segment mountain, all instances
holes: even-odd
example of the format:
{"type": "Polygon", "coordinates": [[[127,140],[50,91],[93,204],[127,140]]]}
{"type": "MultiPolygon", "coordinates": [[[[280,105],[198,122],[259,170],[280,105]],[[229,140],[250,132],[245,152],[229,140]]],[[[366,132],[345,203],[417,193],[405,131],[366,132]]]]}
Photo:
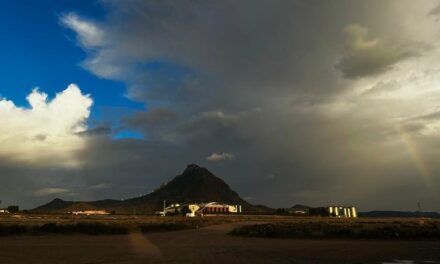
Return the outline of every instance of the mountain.
{"type": "Polygon", "coordinates": [[[168,203],[201,202],[209,202],[213,201],[231,204],[241,204],[244,210],[252,209],[253,206],[244,200],[221,179],[217,177],[205,168],[193,164],[187,166],[187,167],[182,174],[177,176],[170,182],[153,192],[142,197],[126,200],[129,204],[141,206],[142,209],[158,209],[162,207],[164,199],[168,203]]]}
{"type": "Polygon", "coordinates": [[[62,210],[74,204],[76,202],[69,201],[65,201],[61,199],[57,198],[55,198],[55,199],[48,203],[44,205],[38,207],[32,210],[33,211],[44,212],[48,212],[62,210]]]}
{"type": "Polygon", "coordinates": [[[187,166],[183,173],[153,192],[147,195],[122,201],[116,200],[107,200],[87,202],[82,202],[66,201],[59,199],[55,199],[49,203],[34,209],[35,212],[66,212],[71,209],[77,207],[81,204],[83,208],[87,207],[86,204],[90,207],[115,211],[119,213],[150,213],[162,209],[164,200],[168,206],[171,203],[202,202],[218,202],[241,205],[244,211],[259,211],[261,209],[252,205],[244,200],[221,179],[217,177],[208,170],[195,164],[192,164],[187,166]]]}
{"type": "Polygon", "coordinates": [[[44,213],[61,213],[75,211],[90,210],[105,209],[110,210],[115,207],[122,203],[118,200],[109,200],[111,199],[96,201],[67,201],[57,198],[56,198],[48,203],[31,210],[31,212],[44,213]]]}

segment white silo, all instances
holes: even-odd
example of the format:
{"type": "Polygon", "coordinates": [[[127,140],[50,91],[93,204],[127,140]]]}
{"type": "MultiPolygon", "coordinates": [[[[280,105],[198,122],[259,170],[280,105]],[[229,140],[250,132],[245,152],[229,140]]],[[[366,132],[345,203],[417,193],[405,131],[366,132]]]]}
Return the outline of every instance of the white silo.
{"type": "Polygon", "coordinates": [[[357,212],[355,207],[351,207],[351,214],[353,218],[356,218],[357,216],[357,212]]]}

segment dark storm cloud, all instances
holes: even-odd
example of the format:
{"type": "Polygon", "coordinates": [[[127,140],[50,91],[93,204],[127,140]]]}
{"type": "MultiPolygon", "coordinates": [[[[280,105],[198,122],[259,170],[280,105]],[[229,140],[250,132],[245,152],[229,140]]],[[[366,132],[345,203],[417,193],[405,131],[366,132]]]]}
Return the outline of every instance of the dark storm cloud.
{"type": "Polygon", "coordinates": [[[138,127],[146,125],[152,125],[150,126],[158,125],[162,123],[167,122],[177,117],[177,113],[167,108],[153,108],[146,112],[141,112],[134,115],[134,116],[130,119],[126,121],[133,127],[138,127]]]}
{"type": "Polygon", "coordinates": [[[422,133],[422,134],[428,129],[431,124],[436,122],[440,120],[440,111],[434,111],[436,112],[432,112],[425,114],[414,116],[407,118],[401,121],[401,125],[405,130],[407,133],[416,134],[416,135],[422,133]]]}
{"type": "Polygon", "coordinates": [[[364,95],[378,95],[386,93],[389,93],[398,90],[399,86],[399,84],[397,81],[393,80],[385,82],[384,81],[380,81],[377,83],[372,87],[365,92],[364,95]]]}
{"type": "Polygon", "coordinates": [[[370,36],[367,28],[365,28],[357,24],[348,25],[344,30],[346,36],[344,53],[338,62],[335,66],[336,69],[340,70],[345,78],[354,78],[372,75],[380,73],[389,70],[392,66],[398,62],[411,57],[419,56],[422,51],[428,47],[424,45],[414,43],[410,46],[404,46],[401,44],[395,45],[397,44],[388,43],[384,40],[380,38],[370,36]]]}
{"type": "MultiPolygon", "coordinates": [[[[109,28],[104,26],[105,37],[102,43],[103,49],[91,54],[91,57],[85,64],[90,70],[98,74],[110,65],[122,68],[129,63],[135,72],[125,73],[123,68],[119,73],[109,77],[125,79],[129,85],[129,95],[152,100],[162,99],[169,95],[180,103],[189,101],[193,104],[203,104],[203,100],[194,100],[189,90],[197,85],[195,95],[204,99],[209,99],[211,104],[216,102],[212,97],[217,97],[221,102],[212,108],[222,108],[228,97],[250,96],[254,100],[262,99],[269,88],[277,91],[276,95],[289,94],[293,90],[307,93],[320,90],[320,85],[306,85],[315,78],[312,70],[319,70],[329,86],[337,87],[331,77],[333,73],[334,55],[325,52],[338,46],[339,33],[345,22],[334,20],[343,10],[335,10],[330,4],[304,3],[300,1],[280,1],[274,5],[268,1],[246,2],[227,1],[219,2],[212,1],[168,2],[148,1],[105,1],[113,7],[109,28]],[[183,74],[181,81],[169,80],[170,74],[164,74],[164,70],[153,70],[132,65],[153,62],[159,60],[166,61],[173,66],[191,70],[192,74],[183,74]],[[88,67],[88,62],[93,62],[93,66],[88,67]],[[119,27],[111,27],[114,22],[119,27]],[[326,44],[320,39],[327,39],[326,44]],[[187,97],[183,100],[178,96],[187,97]]],[[[240,107],[235,100],[230,100],[231,107],[240,107]]],[[[332,92],[332,87],[328,87],[326,92],[332,92]]]]}
{"type": "Polygon", "coordinates": [[[110,126],[98,126],[96,127],[95,127],[79,133],[81,135],[89,136],[98,135],[108,135],[112,133],[113,131],[112,127],[110,126]]]}
{"type": "MultiPolygon", "coordinates": [[[[126,125],[139,129],[152,138],[164,140],[154,143],[154,155],[141,152],[136,144],[108,142],[112,149],[109,153],[121,153],[113,147],[123,144],[127,156],[137,154],[153,174],[166,175],[164,168],[183,166],[181,154],[190,162],[206,164],[245,196],[253,197],[253,202],[286,205],[302,202],[318,205],[328,202],[354,203],[367,207],[373,199],[361,191],[367,186],[383,191],[383,199],[388,188],[399,190],[402,186],[388,186],[395,178],[409,179],[414,170],[408,169],[407,157],[390,156],[383,161],[372,153],[400,151],[401,147],[395,142],[398,132],[384,119],[369,115],[367,102],[358,101],[360,110],[338,113],[340,103],[332,103],[338,96],[351,88],[349,83],[339,76],[339,70],[346,79],[367,76],[388,71],[400,62],[423,54],[426,45],[420,40],[409,40],[397,34],[389,19],[399,14],[394,2],[372,1],[341,1],[337,3],[317,1],[195,1],[106,1],[110,11],[107,21],[98,24],[103,33],[103,38],[96,52],[92,52],[84,64],[86,68],[103,77],[126,81],[130,98],[144,101],[151,106],[151,110],[126,118],[126,125]],[[225,163],[212,163],[205,159],[213,153],[233,153],[235,158],[225,163]],[[116,70],[117,74],[108,75],[108,67],[116,70]],[[268,183],[267,175],[278,175],[268,183]],[[376,145],[373,149],[365,146],[376,145]]],[[[131,172],[138,170],[135,161],[120,166],[131,172]]],[[[386,88],[381,83],[369,93],[384,93],[386,88]]],[[[393,80],[381,82],[393,84],[393,80]]]]}
{"type": "Polygon", "coordinates": [[[155,107],[146,112],[138,112],[131,116],[126,117],[123,121],[124,125],[129,128],[139,130],[147,134],[150,139],[167,139],[168,134],[166,130],[169,130],[171,124],[179,120],[179,114],[173,110],[169,108],[163,107],[155,107]]]}
{"type": "Polygon", "coordinates": [[[440,111],[436,111],[436,112],[429,113],[424,115],[414,117],[414,118],[411,119],[416,120],[439,120],[440,118],[440,111]]]}
{"type": "Polygon", "coordinates": [[[436,6],[436,7],[429,11],[428,16],[438,16],[440,13],[440,5],[436,6]]]}
{"type": "MultiPolygon", "coordinates": [[[[427,191],[410,151],[402,140],[403,133],[418,134],[397,129],[410,117],[421,115],[420,103],[423,96],[400,100],[401,88],[410,83],[422,84],[428,74],[407,79],[390,75],[383,79],[377,76],[399,70],[404,62],[424,58],[427,40],[415,34],[412,27],[406,28],[418,9],[424,18],[433,7],[393,1],[175,1],[124,1],[104,0],[110,14],[103,20],[96,22],[72,13],[65,16],[62,23],[76,32],[79,44],[89,55],[82,65],[97,76],[126,82],[128,98],[144,102],[148,110],[124,117],[121,127],[143,132],[147,140],[112,140],[108,128],[98,126],[85,133],[87,147],[77,154],[81,167],[49,171],[42,181],[36,178],[44,173],[43,168],[25,189],[34,191],[46,188],[61,188],[71,190],[81,199],[124,198],[149,192],[178,173],[189,163],[198,163],[207,167],[227,182],[244,197],[252,197],[252,202],[278,206],[290,206],[297,203],[320,205],[344,203],[358,205],[362,209],[412,209],[408,196],[411,191],[413,199],[425,201],[426,208],[438,209],[438,192],[427,191]],[[408,23],[403,19],[395,20],[396,16],[408,16],[408,23]],[[400,111],[404,101],[408,111],[400,111]],[[361,83],[367,79],[371,78],[371,83],[361,83]],[[396,31],[396,23],[403,28],[396,31]]],[[[439,184],[437,174],[440,170],[432,157],[438,154],[424,137],[409,138],[421,148],[432,173],[431,184],[439,184]]],[[[433,118],[422,118],[419,128],[432,126],[433,118]]],[[[15,168],[6,173],[10,179],[23,172],[15,168]]],[[[428,106],[436,105],[436,96],[432,96],[428,106]]]]}

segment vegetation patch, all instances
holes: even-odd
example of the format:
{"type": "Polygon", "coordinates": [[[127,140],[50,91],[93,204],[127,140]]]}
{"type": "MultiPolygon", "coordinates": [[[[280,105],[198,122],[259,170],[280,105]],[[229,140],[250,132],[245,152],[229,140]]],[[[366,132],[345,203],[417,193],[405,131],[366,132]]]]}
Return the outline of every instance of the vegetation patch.
{"type": "Polygon", "coordinates": [[[84,222],[82,223],[68,224],[64,224],[48,223],[41,226],[35,226],[33,231],[39,233],[37,232],[48,233],[76,233],[92,235],[111,235],[128,234],[130,229],[121,225],[111,224],[107,224],[95,222],[86,223],[88,222],[84,222]]]}
{"type": "Polygon", "coordinates": [[[77,233],[77,234],[100,235],[113,235],[128,234],[130,229],[121,225],[99,223],[95,222],[88,223],[84,223],[62,224],[52,223],[48,223],[41,225],[37,225],[33,226],[29,225],[0,225],[0,236],[6,236],[28,234],[34,235],[47,234],[72,234],[77,233]]]}
{"type": "Polygon", "coordinates": [[[22,215],[18,218],[4,217],[0,217],[0,236],[6,236],[27,234],[32,235],[57,234],[75,234],[73,233],[96,235],[126,234],[133,231],[140,231],[145,233],[152,232],[162,232],[195,229],[212,225],[243,221],[248,218],[227,216],[194,218],[182,217],[133,216],[83,216],[61,215],[41,215],[37,216],[22,215]]]}
{"type": "Polygon", "coordinates": [[[251,237],[274,238],[306,238],[321,239],[325,238],[330,239],[336,238],[353,239],[419,239],[440,240],[440,225],[436,222],[423,222],[423,224],[418,222],[392,223],[374,223],[365,222],[361,223],[351,222],[326,222],[287,223],[275,223],[247,225],[235,228],[230,234],[234,235],[251,237]]]}
{"type": "Polygon", "coordinates": [[[29,227],[24,225],[14,224],[10,225],[0,225],[0,236],[18,235],[23,234],[29,232],[29,227]]]}
{"type": "Polygon", "coordinates": [[[0,223],[0,236],[22,235],[25,234],[33,235],[56,234],[75,234],[102,235],[110,235],[127,234],[133,231],[139,230],[144,233],[155,232],[166,232],[190,229],[196,229],[202,227],[234,221],[239,221],[239,219],[229,219],[221,217],[192,218],[178,217],[150,217],[147,222],[143,219],[102,220],[85,219],[69,219],[59,218],[57,222],[40,222],[34,223],[22,221],[18,223],[0,223]],[[75,221],[68,221],[70,220],[77,220],[75,221]]]}

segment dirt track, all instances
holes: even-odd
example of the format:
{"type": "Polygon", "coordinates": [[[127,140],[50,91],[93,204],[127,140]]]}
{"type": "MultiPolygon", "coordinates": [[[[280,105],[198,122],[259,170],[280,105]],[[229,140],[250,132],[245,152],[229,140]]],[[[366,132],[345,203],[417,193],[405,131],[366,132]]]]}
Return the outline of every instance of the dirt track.
{"type": "Polygon", "coordinates": [[[233,237],[225,234],[233,227],[229,224],[200,228],[202,229],[162,233],[153,233],[145,235],[138,233],[122,236],[53,235],[43,236],[28,236],[0,238],[0,264],[19,263],[49,264],[53,263],[72,264],[113,263],[117,264],[128,263],[244,263],[380,263],[388,262],[395,263],[395,259],[416,261],[406,263],[440,263],[440,242],[408,241],[310,240],[287,240],[233,237]]]}

